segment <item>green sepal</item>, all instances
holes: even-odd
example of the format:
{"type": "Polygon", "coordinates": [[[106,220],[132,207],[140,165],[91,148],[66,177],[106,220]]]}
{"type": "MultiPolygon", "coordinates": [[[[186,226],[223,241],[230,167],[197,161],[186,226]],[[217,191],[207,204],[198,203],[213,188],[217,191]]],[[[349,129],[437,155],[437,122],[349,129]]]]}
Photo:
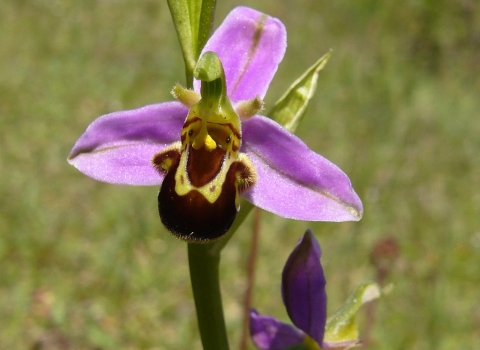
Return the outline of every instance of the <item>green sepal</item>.
{"type": "Polygon", "coordinates": [[[196,57],[198,58],[202,50],[206,44],[213,30],[214,16],[215,14],[216,0],[201,0],[202,5],[201,9],[200,18],[199,29],[197,41],[197,52],[196,57]]]}
{"type": "Polygon", "coordinates": [[[344,345],[346,346],[341,348],[348,348],[359,342],[359,333],[355,318],[361,306],[368,302],[378,298],[382,295],[382,291],[379,285],[372,281],[364,281],[358,285],[354,291],[350,295],[344,304],[327,320],[324,339],[324,344],[333,345],[344,345]]]}
{"type": "Polygon", "coordinates": [[[210,35],[213,26],[213,22],[216,0],[167,0],[174,24],[179,40],[185,62],[187,78],[187,87],[191,88],[193,84],[193,71],[200,53],[207,41],[210,35]]]}
{"type": "Polygon", "coordinates": [[[328,61],[333,51],[331,51],[324,55],[299,78],[294,82],[284,94],[275,104],[271,111],[268,114],[269,117],[276,121],[290,131],[294,133],[305,113],[306,109],[311,98],[312,98],[317,86],[318,74],[324,67],[328,61]]]}

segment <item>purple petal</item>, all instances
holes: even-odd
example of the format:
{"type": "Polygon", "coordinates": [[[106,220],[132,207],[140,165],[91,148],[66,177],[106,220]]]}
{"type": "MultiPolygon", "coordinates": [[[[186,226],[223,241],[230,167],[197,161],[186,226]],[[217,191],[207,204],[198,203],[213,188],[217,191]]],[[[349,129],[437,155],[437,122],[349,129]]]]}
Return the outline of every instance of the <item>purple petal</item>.
{"type": "Polygon", "coordinates": [[[325,329],[326,319],[326,306],[327,298],[325,288],[326,281],[320,261],[321,251],[318,243],[310,230],[307,230],[303,237],[289,257],[285,265],[282,275],[282,297],[288,313],[294,325],[302,330],[315,340],[318,344],[322,344],[325,329]]]}
{"type": "Polygon", "coordinates": [[[250,332],[252,340],[256,347],[261,350],[282,350],[295,345],[302,343],[305,338],[305,334],[301,331],[290,325],[282,323],[273,317],[259,315],[257,311],[252,309],[250,312],[250,332]]]}
{"type": "Polygon", "coordinates": [[[281,216],[294,219],[312,221],[336,221],[359,220],[363,212],[363,207],[359,198],[352,188],[351,183],[346,174],[334,164],[309,149],[305,143],[275,122],[263,116],[255,116],[242,123],[243,133],[243,140],[242,151],[246,152],[256,168],[258,175],[257,182],[251,189],[244,194],[245,198],[257,206],[281,216]]]}
{"type": "MultiPolygon", "coordinates": [[[[224,21],[208,41],[202,52],[211,51],[217,53],[224,67],[226,78],[228,95],[234,101],[252,99],[258,96],[263,99],[280,62],[283,58],[286,48],[286,31],[284,26],[279,20],[247,7],[237,7],[231,11],[224,21]]],[[[195,90],[199,91],[201,82],[195,81],[195,90]]]]}
{"type": "Polygon", "coordinates": [[[68,161],[85,174],[97,180],[112,183],[132,185],[159,185],[163,179],[151,164],[152,156],[167,145],[180,139],[180,134],[188,109],[178,102],[167,102],[158,104],[149,105],[138,109],[112,113],[100,117],[90,124],[88,128],[75,144],[69,156],[68,161]]]}

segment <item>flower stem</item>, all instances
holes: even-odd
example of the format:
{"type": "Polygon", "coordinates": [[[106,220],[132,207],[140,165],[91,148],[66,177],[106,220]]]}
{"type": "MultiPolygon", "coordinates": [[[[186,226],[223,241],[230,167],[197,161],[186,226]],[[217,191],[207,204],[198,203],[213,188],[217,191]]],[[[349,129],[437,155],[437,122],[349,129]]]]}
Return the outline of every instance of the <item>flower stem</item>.
{"type": "Polygon", "coordinates": [[[242,332],[239,350],[246,350],[249,337],[249,327],[250,309],[252,305],[253,294],[253,290],[255,279],[255,271],[258,252],[259,238],[260,232],[261,210],[255,207],[254,211],[251,243],[250,245],[250,249],[247,261],[247,285],[244,297],[243,312],[243,319],[242,332]]]}
{"type": "Polygon", "coordinates": [[[189,265],[191,282],[197,314],[198,325],[204,350],[228,350],[229,348],[223,312],[219,281],[219,272],[220,252],[212,253],[211,248],[211,244],[202,244],[188,243],[188,249],[189,265]]]}
{"type": "Polygon", "coordinates": [[[202,0],[202,4],[201,8],[199,24],[198,40],[197,45],[198,50],[197,55],[197,60],[199,55],[209,38],[211,34],[213,27],[216,5],[216,0],[202,0]]]}

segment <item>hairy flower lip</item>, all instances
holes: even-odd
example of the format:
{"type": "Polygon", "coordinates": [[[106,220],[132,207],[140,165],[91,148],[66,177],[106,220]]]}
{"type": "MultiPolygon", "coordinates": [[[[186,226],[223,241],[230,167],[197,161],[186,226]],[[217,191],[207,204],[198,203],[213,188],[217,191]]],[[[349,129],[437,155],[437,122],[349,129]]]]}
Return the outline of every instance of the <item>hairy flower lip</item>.
{"type": "MultiPolygon", "coordinates": [[[[255,205],[284,217],[312,221],[336,221],[359,220],[363,212],[363,207],[348,178],[337,166],[309,149],[305,143],[273,121],[259,114],[242,121],[243,139],[241,150],[249,156],[258,173],[257,184],[241,195],[255,205]]],[[[161,184],[163,179],[151,164],[152,157],[168,145],[179,140],[179,135],[189,109],[178,102],[164,102],[132,110],[111,113],[96,119],[74,145],[68,161],[82,172],[95,179],[110,183],[147,186],[161,184]]],[[[229,96],[234,104],[242,100],[250,100],[258,97],[263,98],[284,54],[286,46],[286,33],[283,24],[278,20],[246,7],[237,7],[232,11],[206,44],[204,51],[217,52],[224,66],[229,96]]]]}

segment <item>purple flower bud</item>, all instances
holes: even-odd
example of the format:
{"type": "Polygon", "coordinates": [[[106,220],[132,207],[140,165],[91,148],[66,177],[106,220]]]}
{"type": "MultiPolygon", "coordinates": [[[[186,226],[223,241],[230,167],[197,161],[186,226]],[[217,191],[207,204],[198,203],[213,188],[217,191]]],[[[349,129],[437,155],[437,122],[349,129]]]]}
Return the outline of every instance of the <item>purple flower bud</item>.
{"type": "Polygon", "coordinates": [[[321,249],[310,229],[304,235],[290,255],[285,265],[282,275],[282,297],[289,316],[296,327],[285,324],[272,317],[259,315],[256,310],[252,310],[250,316],[250,331],[254,344],[261,350],[285,349],[292,346],[302,344],[300,348],[313,349],[319,349],[322,344],[325,330],[327,298],[325,288],[326,282],[320,261],[321,249]]]}

